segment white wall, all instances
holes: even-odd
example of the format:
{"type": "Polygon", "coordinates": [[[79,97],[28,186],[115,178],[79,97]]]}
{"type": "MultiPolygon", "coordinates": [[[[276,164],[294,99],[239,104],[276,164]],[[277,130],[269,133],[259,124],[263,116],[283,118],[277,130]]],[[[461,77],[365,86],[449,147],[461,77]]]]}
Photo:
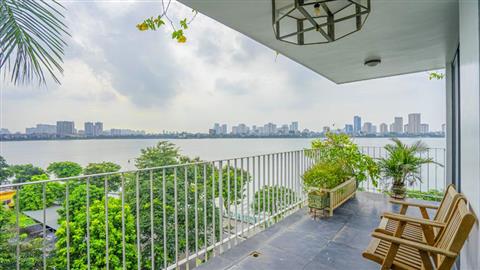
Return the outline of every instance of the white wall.
{"type": "MultiPolygon", "coordinates": [[[[480,47],[479,38],[479,0],[459,0],[459,28],[460,50],[460,82],[461,134],[461,172],[462,192],[466,195],[469,200],[471,207],[477,216],[480,216],[480,92],[479,83],[480,79],[479,64],[480,57],[479,52],[480,47]]],[[[473,270],[480,269],[480,235],[479,228],[477,223],[462,251],[461,262],[461,269],[473,270]]]]}

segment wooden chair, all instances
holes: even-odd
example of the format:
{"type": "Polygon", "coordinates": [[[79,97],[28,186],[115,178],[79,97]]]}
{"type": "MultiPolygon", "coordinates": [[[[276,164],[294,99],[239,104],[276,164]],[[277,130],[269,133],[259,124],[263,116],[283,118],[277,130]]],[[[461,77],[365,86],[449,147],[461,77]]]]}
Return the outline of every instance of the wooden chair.
{"type": "Polygon", "coordinates": [[[451,268],[455,261],[476,220],[474,214],[470,211],[464,198],[460,198],[455,203],[446,225],[441,225],[437,222],[424,219],[417,219],[401,215],[392,215],[388,217],[398,221],[398,226],[393,235],[388,234],[384,231],[380,229],[376,229],[372,236],[373,238],[366,250],[363,252],[363,256],[382,265],[381,270],[393,269],[412,270],[446,270],[451,268]],[[406,226],[409,222],[419,225],[426,224],[437,227],[443,227],[443,229],[433,245],[423,242],[412,241],[401,237],[406,226]]]}
{"type": "MultiPolygon", "coordinates": [[[[441,225],[445,225],[449,216],[452,211],[457,200],[464,196],[456,191],[453,185],[449,185],[446,190],[445,194],[439,206],[395,200],[390,200],[391,203],[401,205],[400,215],[406,215],[408,207],[417,207],[426,221],[431,220],[426,209],[437,209],[436,213],[432,220],[432,223],[426,222],[422,224],[412,222],[408,223],[404,229],[402,237],[411,240],[421,242],[426,242],[431,245],[433,244],[443,228],[441,225]]],[[[382,230],[387,234],[393,235],[397,229],[399,222],[394,217],[399,214],[387,213],[383,215],[383,216],[378,228],[382,230]]]]}

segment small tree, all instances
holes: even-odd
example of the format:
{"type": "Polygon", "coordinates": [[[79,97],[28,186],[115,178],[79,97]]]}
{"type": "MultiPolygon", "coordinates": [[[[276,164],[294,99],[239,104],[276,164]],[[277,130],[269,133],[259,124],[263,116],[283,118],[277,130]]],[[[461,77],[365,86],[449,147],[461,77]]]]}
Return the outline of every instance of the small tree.
{"type": "MultiPolygon", "coordinates": [[[[19,204],[21,210],[40,210],[44,207],[51,207],[56,201],[63,196],[63,185],[57,182],[50,182],[42,184],[37,184],[33,183],[38,181],[45,180],[49,180],[48,175],[44,174],[42,175],[33,176],[29,182],[33,184],[28,184],[24,186],[20,189],[20,206],[19,204]],[[45,202],[43,198],[44,192],[44,185],[45,187],[45,202]]],[[[15,195],[15,202],[17,199],[17,195],[15,195]]]]}
{"type": "Polygon", "coordinates": [[[334,172],[335,173],[340,172],[339,176],[340,182],[348,179],[349,178],[354,178],[359,182],[366,180],[369,176],[374,185],[377,185],[376,179],[378,178],[379,172],[378,166],[372,158],[362,153],[361,152],[356,144],[352,141],[348,135],[344,134],[327,133],[327,136],[325,140],[316,140],[312,141],[312,149],[318,150],[310,153],[317,163],[323,163],[327,165],[323,167],[314,167],[310,170],[319,170],[333,164],[341,169],[334,172]]]}
{"type": "Polygon", "coordinates": [[[422,142],[418,141],[411,145],[410,146],[402,143],[398,138],[392,138],[393,144],[389,144],[384,147],[388,154],[387,158],[381,158],[378,162],[382,175],[389,180],[391,180],[391,187],[392,197],[402,199],[406,196],[406,185],[415,183],[417,181],[421,181],[420,169],[423,164],[431,163],[435,163],[432,158],[423,158],[418,155],[427,151],[428,151],[428,147],[422,142]]]}
{"type": "Polygon", "coordinates": [[[16,232],[14,220],[15,220],[14,213],[9,209],[0,206],[0,269],[15,269],[18,258],[21,269],[40,269],[42,266],[42,243],[43,239],[39,238],[33,238],[27,237],[27,234],[21,234],[18,240],[16,238],[16,232]],[[20,257],[17,258],[16,252],[17,240],[20,248],[20,257]]]}
{"type": "MultiPolygon", "coordinates": [[[[85,167],[84,172],[83,170],[84,175],[89,175],[105,173],[111,173],[120,171],[121,167],[120,165],[110,162],[102,162],[100,163],[90,163],[85,167]]],[[[119,189],[121,181],[121,178],[119,174],[113,174],[106,176],[96,176],[92,177],[90,181],[95,185],[99,187],[104,187],[106,181],[108,181],[108,186],[109,191],[117,192],[119,189]]]]}
{"type": "Polygon", "coordinates": [[[48,167],[47,168],[47,172],[55,175],[55,177],[60,178],[72,177],[77,176],[81,174],[83,170],[81,166],[77,163],[69,161],[65,161],[61,162],[56,162],[50,163],[48,167]]]}
{"type": "MultiPolygon", "coordinates": [[[[68,201],[69,217],[71,218],[79,211],[85,208],[87,204],[87,184],[80,184],[73,187],[70,192],[68,201]]],[[[98,187],[94,185],[90,185],[88,192],[88,196],[90,204],[94,202],[102,200],[105,194],[104,189],[98,187]]],[[[58,210],[60,216],[59,220],[62,221],[66,219],[66,205],[67,201],[65,200],[62,205],[63,207],[58,210]]]]}
{"type": "Polygon", "coordinates": [[[251,208],[255,214],[263,213],[263,209],[265,209],[265,213],[274,214],[287,208],[290,206],[288,202],[293,203],[295,196],[295,192],[291,188],[276,186],[263,186],[260,190],[256,191],[253,200],[251,204],[251,208]]]}
{"type": "Polygon", "coordinates": [[[10,167],[7,163],[5,159],[1,156],[0,157],[0,185],[5,183],[9,180],[7,179],[12,176],[12,172],[9,167],[10,167]]]}
{"type": "MultiPolygon", "coordinates": [[[[72,269],[87,269],[88,262],[87,253],[87,243],[85,240],[87,233],[87,214],[89,215],[91,222],[89,225],[90,241],[91,269],[106,269],[106,248],[105,197],[101,200],[96,200],[92,202],[89,213],[88,214],[85,205],[75,212],[70,223],[70,238],[67,238],[67,222],[63,221],[56,233],[57,238],[55,260],[56,269],[67,269],[67,241],[69,241],[70,247],[70,261],[72,269]]],[[[112,198],[108,198],[108,243],[110,248],[108,254],[109,269],[122,269],[122,241],[122,205],[120,199],[112,198]]],[[[137,265],[136,239],[135,220],[128,205],[125,205],[124,212],[124,217],[125,233],[124,237],[125,245],[125,269],[136,269],[137,265]]]]}
{"type": "Polygon", "coordinates": [[[10,170],[13,175],[14,175],[14,179],[13,182],[16,183],[21,183],[26,182],[32,179],[33,176],[36,176],[45,174],[45,172],[42,168],[36,167],[31,164],[24,164],[22,165],[14,165],[10,166],[10,170]]]}

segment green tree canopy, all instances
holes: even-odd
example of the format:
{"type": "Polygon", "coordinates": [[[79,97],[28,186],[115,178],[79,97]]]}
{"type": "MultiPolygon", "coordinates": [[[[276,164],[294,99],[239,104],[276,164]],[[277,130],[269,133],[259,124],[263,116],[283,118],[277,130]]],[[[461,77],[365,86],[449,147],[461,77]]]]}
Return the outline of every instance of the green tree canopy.
{"type": "MultiPolygon", "coordinates": [[[[83,270],[87,269],[87,243],[85,240],[87,233],[87,215],[86,206],[82,206],[72,217],[70,224],[70,238],[67,238],[67,222],[63,221],[56,233],[57,238],[55,260],[55,266],[59,269],[67,269],[67,241],[69,241],[70,249],[70,258],[71,268],[83,270]]],[[[89,226],[90,240],[90,253],[91,269],[106,269],[106,227],[105,218],[106,214],[105,207],[105,197],[100,200],[92,200],[88,214],[91,221],[89,226]]],[[[122,208],[121,199],[108,197],[108,220],[109,268],[112,269],[122,269],[122,208]]],[[[125,269],[136,269],[137,265],[135,219],[131,212],[130,206],[126,205],[124,209],[125,239],[125,269]]]]}
{"type": "MultiPolygon", "coordinates": [[[[72,217],[79,211],[85,208],[87,201],[87,184],[80,184],[78,185],[71,185],[68,202],[69,216],[72,217]]],[[[98,187],[94,185],[90,185],[90,187],[88,190],[88,194],[90,199],[90,203],[102,200],[105,194],[104,189],[98,187]]],[[[67,209],[66,205],[67,201],[65,199],[62,206],[58,211],[60,216],[60,220],[66,220],[66,209],[67,209]]]]}
{"type": "Polygon", "coordinates": [[[9,177],[11,177],[13,173],[12,172],[9,167],[10,167],[7,163],[5,159],[1,156],[0,157],[0,185],[5,183],[7,182],[9,177]]]}
{"type": "MultiPolygon", "coordinates": [[[[377,165],[373,159],[359,150],[358,145],[353,142],[347,134],[341,134],[327,133],[327,136],[325,140],[315,140],[311,143],[313,149],[318,149],[318,151],[314,152],[319,154],[313,156],[317,162],[332,164],[343,168],[342,170],[350,176],[355,178],[358,181],[365,181],[369,176],[375,186],[379,174],[379,170],[377,165]]],[[[344,177],[343,173],[340,177],[344,177]]]]}
{"type": "Polygon", "coordinates": [[[81,166],[77,163],[69,161],[65,161],[61,162],[51,162],[47,168],[47,172],[55,175],[55,177],[60,178],[72,177],[77,176],[81,174],[83,170],[81,166]]]}
{"type": "MultiPolygon", "coordinates": [[[[83,171],[84,175],[89,175],[105,173],[116,172],[120,171],[121,167],[120,165],[110,162],[103,162],[99,163],[90,163],[85,167],[83,171]]],[[[105,184],[105,181],[109,181],[108,182],[109,191],[118,191],[120,186],[121,180],[120,174],[112,174],[114,175],[102,176],[92,177],[90,181],[95,185],[103,188],[105,184]]],[[[83,179],[82,182],[86,182],[83,179]]]]}
{"type": "Polygon", "coordinates": [[[16,183],[21,183],[26,182],[31,180],[33,176],[45,175],[45,171],[42,168],[33,166],[32,164],[24,164],[22,165],[12,165],[10,166],[10,170],[14,177],[13,182],[16,183]]]}
{"type": "MultiPolygon", "coordinates": [[[[22,211],[27,210],[39,210],[43,209],[45,203],[45,207],[49,207],[59,200],[63,195],[63,184],[56,182],[49,182],[42,184],[28,184],[24,186],[20,189],[20,208],[22,211]],[[43,186],[45,186],[45,202],[43,199],[43,186]]],[[[43,180],[48,180],[49,178],[46,174],[33,176],[28,182],[35,182],[43,180]]],[[[15,196],[15,202],[17,199],[18,192],[15,196]]]]}
{"type": "Polygon", "coordinates": [[[263,186],[260,190],[256,191],[253,200],[251,204],[251,208],[255,214],[259,214],[264,212],[270,215],[274,214],[287,208],[294,202],[295,198],[295,192],[291,188],[276,186],[263,186]]]}
{"type": "MultiPolygon", "coordinates": [[[[17,260],[16,251],[17,240],[15,238],[16,236],[15,213],[8,208],[0,207],[0,269],[15,269],[17,260]]],[[[19,261],[21,269],[40,269],[42,266],[42,238],[32,238],[27,235],[28,234],[22,233],[19,240],[20,254],[19,261]]]]}

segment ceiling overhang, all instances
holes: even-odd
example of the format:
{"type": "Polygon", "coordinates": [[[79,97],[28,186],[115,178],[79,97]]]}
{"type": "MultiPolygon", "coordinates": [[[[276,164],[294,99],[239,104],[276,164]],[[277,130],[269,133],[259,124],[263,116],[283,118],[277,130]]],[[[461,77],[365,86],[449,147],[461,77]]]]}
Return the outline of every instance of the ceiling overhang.
{"type": "Polygon", "coordinates": [[[361,30],[334,42],[325,44],[300,46],[286,43],[276,39],[272,27],[272,0],[178,0],[182,3],[204,14],[301,64],[336,83],[344,83],[443,68],[453,52],[458,42],[458,0],[371,0],[371,13],[361,30]],[[365,66],[363,62],[373,58],[380,58],[382,63],[374,67],[365,66]]]}

